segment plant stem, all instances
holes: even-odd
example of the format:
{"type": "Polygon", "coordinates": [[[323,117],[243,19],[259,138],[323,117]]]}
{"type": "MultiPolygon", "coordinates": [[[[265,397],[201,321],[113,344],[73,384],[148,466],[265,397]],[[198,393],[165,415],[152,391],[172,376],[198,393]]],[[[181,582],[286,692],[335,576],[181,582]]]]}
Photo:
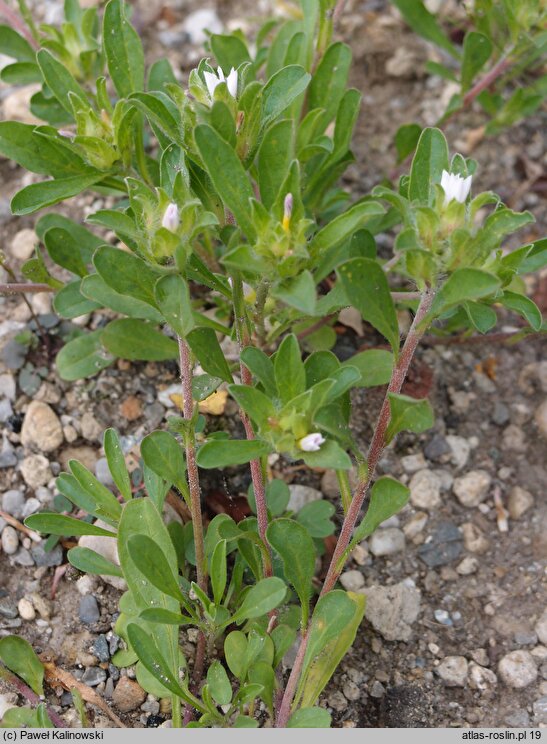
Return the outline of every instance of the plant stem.
{"type": "Polygon", "coordinates": [[[503,56],[494,66],[491,70],[482,77],[465,95],[463,99],[463,105],[466,106],[470,105],[480,94],[494,83],[510,66],[512,62],[509,56],[503,56]]]}
{"type": "Polygon", "coordinates": [[[39,44],[33,36],[28,30],[24,23],[16,12],[11,9],[4,0],[0,0],[0,16],[3,16],[8,22],[8,24],[18,31],[22,35],[23,35],[32,47],[37,50],[39,48],[39,44]]]}
{"type": "MultiPolygon", "coordinates": [[[[263,566],[265,578],[272,576],[272,570],[271,551],[266,538],[266,533],[268,522],[265,489],[265,482],[260,459],[250,461],[250,467],[256,506],[259,536],[267,548],[267,552],[263,556],[263,566]]],[[[250,345],[250,335],[247,323],[247,318],[244,303],[242,280],[233,277],[233,301],[236,331],[241,354],[245,347],[250,345]]],[[[248,441],[255,439],[254,431],[250,420],[244,411],[240,409],[240,415],[248,441]]],[[[240,368],[241,380],[244,385],[252,385],[252,374],[241,361],[240,368]]]]}
{"type": "MultiPolygon", "coordinates": [[[[377,465],[385,446],[385,436],[390,418],[389,393],[399,393],[401,389],[417,346],[424,333],[423,321],[430,309],[435,295],[434,290],[428,289],[422,293],[419,306],[393,372],[377,422],[368,454],[367,471],[358,484],[345,518],[321,593],[322,596],[333,589],[343,568],[344,560],[359,514],[364,502],[377,465]]],[[[285,727],[290,716],[292,702],[302,668],[306,650],[308,636],[304,634],[285,690],[275,727],[285,727]]]]}
{"type": "Polygon", "coordinates": [[[344,514],[347,514],[349,507],[351,503],[351,487],[348,472],[341,470],[337,470],[336,472],[344,514]]]}
{"type": "MultiPolygon", "coordinates": [[[[10,671],[0,663],[0,678],[15,688],[19,694],[26,698],[32,705],[39,705],[43,700],[17,676],[10,671]]],[[[68,724],[54,711],[49,706],[45,706],[49,717],[56,728],[69,728],[68,724]]]]}
{"type": "Polygon", "coordinates": [[[36,293],[47,292],[54,292],[57,290],[46,284],[41,284],[12,282],[12,283],[0,284],[0,294],[36,293]]]}
{"type": "Polygon", "coordinates": [[[172,695],[171,701],[172,709],[172,728],[182,728],[182,720],[180,700],[177,695],[172,695]]]}

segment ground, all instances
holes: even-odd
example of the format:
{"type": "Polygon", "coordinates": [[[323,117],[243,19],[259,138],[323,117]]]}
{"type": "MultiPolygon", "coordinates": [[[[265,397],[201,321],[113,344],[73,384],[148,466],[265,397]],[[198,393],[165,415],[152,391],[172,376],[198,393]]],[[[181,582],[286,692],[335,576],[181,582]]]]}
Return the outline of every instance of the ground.
{"type": "MultiPolygon", "coordinates": [[[[540,725],[547,723],[547,653],[544,621],[547,544],[546,460],[547,366],[544,340],[535,336],[510,344],[505,337],[521,325],[513,315],[501,319],[494,342],[442,343],[427,336],[410,373],[407,392],[431,398],[437,417],[434,429],[419,437],[403,435],[384,457],[379,470],[411,483],[411,504],[353,556],[343,577],[346,588],[367,593],[370,587],[405,587],[400,613],[411,612],[406,634],[390,633],[387,617],[368,614],[354,645],[322,697],[337,726],[410,727],[540,725]],[[508,675],[501,660],[518,650],[515,675],[508,675]],[[414,614],[405,605],[409,597],[420,605],[414,614]]],[[[0,456],[0,491],[18,490],[25,498],[3,497],[3,511],[34,508],[52,497],[55,477],[73,455],[94,466],[100,456],[101,429],[116,425],[129,449],[148,432],[163,424],[167,408],[158,399],[159,391],[177,382],[176,365],[119,363],[93,379],[70,385],[60,380],[51,361],[60,327],[53,325],[50,351],[40,347],[30,351],[25,362],[4,341],[29,323],[28,310],[19,296],[0,301],[0,403],[6,444],[0,456]],[[42,479],[22,478],[21,465],[32,453],[20,443],[20,426],[32,397],[50,403],[63,425],[63,444],[44,453],[50,469],[42,479]]],[[[443,109],[444,83],[423,73],[424,62],[436,52],[413,36],[382,0],[349,1],[338,32],[354,49],[353,85],[363,92],[363,105],[355,140],[355,161],[345,179],[355,196],[364,193],[387,176],[396,176],[393,135],[401,124],[413,121],[432,125],[443,109]]],[[[53,600],[54,573],[66,562],[59,550],[50,568],[21,533],[17,553],[0,552],[0,634],[18,633],[55,658],[56,663],[109,698],[118,673],[95,644],[102,634],[110,638],[120,592],[100,581],[82,580],[72,568],[59,579],[53,600]],[[101,616],[82,623],[82,597],[95,595],[101,616]],[[31,610],[18,604],[26,596],[31,610]]],[[[538,222],[514,240],[529,241],[546,233],[544,114],[539,114],[493,138],[481,138],[482,114],[473,109],[448,122],[445,130],[451,146],[477,159],[480,167],[475,182],[478,189],[492,189],[515,209],[531,209],[538,222]]],[[[137,2],[135,20],[142,29],[150,61],[166,53],[184,76],[202,53],[182,27],[187,15],[198,3],[137,2]]],[[[9,199],[30,177],[3,159],[0,163],[0,241],[16,271],[22,263],[9,252],[14,236],[35,224],[35,216],[16,219],[9,216],[9,199]]],[[[239,470],[224,479],[206,481],[204,491],[209,517],[221,510],[243,508],[248,476],[239,470]]],[[[230,28],[252,28],[269,7],[268,2],[218,3],[218,18],[230,28]]],[[[357,395],[352,429],[366,447],[382,390],[357,395]]],[[[150,697],[126,714],[113,702],[112,707],[129,726],[159,725],[169,713],[150,697]]],[[[336,350],[342,358],[380,343],[368,327],[358,332],[339,324],[336,350]]],[[[325,496],[334,498],[330,476],[287,467],[278,471],[288,482],[321,489],[325,496]]],[[[100,205],[91,196],[75,198],[65,210],[76,219],[100,205]]],[[[530,277],[529,290],[545,312],[546,277],[530,277]]],[[[18,95],[4,85],[0,90],[3,119],[18,106],[18,95]]],[[[234,408],[229,402],[221,418],[210,421],[217,428],[237,426],[234,408]]],[[[32,300],[45,325],[54,324],[45,296],[32,300]]],[[[60,687],[51,692],[50,703],[66,706],[68,699],[60,687]]],[[[93,725],[113,725],[100,711],[89,708],[93,725]]],[[[392,236],[380,236],[381,248],[389,251],[392,236]]],[[[445,11],[458,16],[458,8],[447,2],[445,11]]],[[[48,13],[56,13],[60,3],[50,2],[48,13]]]]}

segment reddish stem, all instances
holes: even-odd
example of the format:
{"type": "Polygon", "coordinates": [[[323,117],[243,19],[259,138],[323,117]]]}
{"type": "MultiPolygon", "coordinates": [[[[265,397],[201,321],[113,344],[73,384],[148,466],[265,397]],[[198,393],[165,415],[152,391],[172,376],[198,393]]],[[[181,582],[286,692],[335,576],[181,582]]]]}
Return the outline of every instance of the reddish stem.
{"type": "MultiPolygon", "coordinates": [[[[32,705],[39,705],[43,700],[29,687],[18,677],[10,672],[4,667],[0,665],[0,677],[15,688],[19,694],[26,698],[32,705]]],[[[54,711],[50,707],[46,705],[47,714],[56,728],[69,728],[66,722],[54,711]]]]}
{"type": "Polygon", "coordinates": [[[473,102],[478,95],[492,85],[498,77],[499,77],[511,66],[511,61],[509,57],[505,56],[500,59],[493,68],[470,89],[465,95],[463,99],[464,106],[467,106],[473,102]]]}
{"type": "Polygon", "coordinates": [[[36,293],[47,292],[54,292],[57,290],[46,284],[20,283],[12,283],[0,284],[0,294],[36,293]]]}

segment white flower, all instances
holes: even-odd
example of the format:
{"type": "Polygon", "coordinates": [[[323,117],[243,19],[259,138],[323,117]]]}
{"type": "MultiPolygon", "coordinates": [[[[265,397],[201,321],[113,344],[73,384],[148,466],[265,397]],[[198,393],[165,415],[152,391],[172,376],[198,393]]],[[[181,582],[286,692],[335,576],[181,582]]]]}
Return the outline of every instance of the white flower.
{"type": "Polygon", "coordinates": [[[217,86],[222,82],[226,82],[228,91],[233,98],[236,98],[237,94],[238,80],[238,72],[232,67],[228,76],[226,78],[222,70],[219,66],[217,69],[217,73],[204,71],[205,82],[210,96],[213,98],[214,92],[217,86]]]}
{"type": "Polygon", "coordinates": [[[470,191],[472,178],[471,174],[468,178],[464,178],[458,174],[449,173],[445,170],[443,170],[440,184],[445,194],[445,204],[447,204],[454,199],[460,203],[464,203],[470,191]]]}
{"type": "Polygon", "coordinates": [[[326,441],[319,431],[314,433],[311,433],[299,440],[298,445],[301,450],[307,452],[312,452],[319,451],[322,444],[326,441]]]}
{"type": "Polygon", "coordinates": [[[180,224],[179,212],[177,204],[171,202],[167,207],[164,213],[162,220],[162,227],[163,227],[172,232],[176,232],[180,224]]]}

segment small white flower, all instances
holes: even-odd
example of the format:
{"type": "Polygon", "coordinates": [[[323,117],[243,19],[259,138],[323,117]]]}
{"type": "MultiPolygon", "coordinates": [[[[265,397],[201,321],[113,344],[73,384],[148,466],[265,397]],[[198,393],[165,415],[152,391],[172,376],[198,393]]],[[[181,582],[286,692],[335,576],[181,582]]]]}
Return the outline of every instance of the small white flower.
{"type": "Polygon", "coordinates": [[[307,452],[312,452],[319,451],[322,444],[326,441],[319,431],[314,433],[311,433],[299,440],[298,445],[301,450],[307,452]]]}
{"type": "Polygon", "coordinates": [[[471,174],[468,178],[464,178],[458,174],[449,173],[445,170],[443,170],[440,184],[445,194],[445,204],[447,204],[454,199],[460,203],[464,203],[470,191],[472,178],[471,174]]]}
{"type": "Polygon", "coordinates": [[[179,212],[177,204],[171,202],[167,207],[164,213],[162,220],[162,227],[163,227],[172,232],[176,232],[180,224],[179,212]]]}
{"type": "Polygon", "coordinates": [[[221,68],[217,67],[217,73],[204,71],[204,78],[210,97],[213,98],[216,87],[222,82],[226,82],[228,91],[233,98],[236,98],[237,94],[238,80],[238,72],[232,67],[227,78],[225,76],[221,68]]]}

